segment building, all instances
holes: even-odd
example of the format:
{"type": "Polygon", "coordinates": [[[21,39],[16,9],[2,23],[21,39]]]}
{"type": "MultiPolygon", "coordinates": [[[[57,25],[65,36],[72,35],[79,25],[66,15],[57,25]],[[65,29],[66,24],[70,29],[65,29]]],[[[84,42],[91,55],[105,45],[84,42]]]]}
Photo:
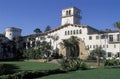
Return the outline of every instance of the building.
{"type": "MultiPolygon", "coordinates": [[[[5,30],[5,34],[0,34],[0,59],[6,59],[13,58],[18,54],[15,54],[16,52],[19,53],[18,49],[17,51],[18,45],[20,46],[22,46],[17,43],[17,41],[16,43],[14,39],[20,37],[21,36],[21,32],[22,30],[18,28],[12,27],[7,28],[5,30]]],[[[21,44],[20,41],[19,43],[21,44]]]]}
{"type": "MultiPolygon", "coordinates": [[[[62,10],[61,23],[61,25],[57,27],[56,28],[46,32],[37,34],[34,34],[26,36],[26,48],[33,47],[39,47],[41,42],[44,41],[50,42],[50,43],[54,50],[58,49],[59,51],[58,53],[63,55],[64,56],[68,56],[68,53],[65,51],[68,49],[62,48],[61,49],[60,42],[61,42],[65,39],[67,39],[71,37],[71,36],[75,36],[79,38],[80,39],[79,43],[77,47],[77,57],[81,58],[82,59],[86,59],[89,55],[91,51],[98,47],[102,47],[102,49],[106,51],[106,58],[117,57],[119,58],[120,54],[120,36],[119,31],[115,30],[111,30],[107,29],[108,30],[102,31],[102,32],[97,29],[94,28],[88,25],[84,25],[80,24],[81,17],[80,14],[80,9],[79,9],[75,7],[69,7],[71,8],[66,8],[62,10]],[[29,43],[29,47],[28,45],[29,43]]],[[[13,28],[6,28],[5,37],[6,37],[10,40],[14,40],[12,39],[18,37],[21,35],[21,31],[23,30],[17,28],[11,27],[13,28]]]]}
{"type": "Polygon", "coordinates": [[[5,29],[5,38],[6,36],[9,40],[13,40],[13,39],[18,37],[21,36],[21,32],[22,30],[18,28],[13,27],[9,27],[5,29]]]}
{"type": "MultiPolygon", "coordinates": [[[[80,10],[78,8],[74,7],[70,7],[70,8],[63,9],[62,12],[61,21],[61,25],[56,28],[49,31],[43,33],[30,35],[30,36],[34,37],[35,41],[34,39],[35,46],[39,46],[37,44],[37,42],[48,41],[46,42],[51,42],[52,47],[53,45],[54,51],[57,47],[59,50],[59,54],[63,54],[61,55],[65,56],[67,55],[65,50],[67,49],[61,49],[60,44],[61,41],[62,43],[62,40],[70,38],[72,36],[76,36],[80,39],[79,46],[79,52],[78,57],[82,59],[86,59],[90,53],[90,51],[94,50],[97,47],[103,47],[101,48],[107,52],[106,54],[106,58],[117,57],[119,57],[120,46],[119,42],[120,44],[120,36],[119,31],[111,30],[107,29],[109,30],[102,31],[102,32],[97,29],[94,28],[88,25],[81,25],[80,22],[81,17],[80,14],[80,10]]],[[[30,40],[27,39],[30,44],[34,43],[32,42],[34,41],[30,40]]]]}

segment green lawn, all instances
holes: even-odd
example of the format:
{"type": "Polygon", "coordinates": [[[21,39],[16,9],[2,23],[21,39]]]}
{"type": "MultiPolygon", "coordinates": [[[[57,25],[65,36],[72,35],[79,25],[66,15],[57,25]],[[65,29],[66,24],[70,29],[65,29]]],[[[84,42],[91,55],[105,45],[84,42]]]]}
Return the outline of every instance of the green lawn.
{"type": "MultiPolygon", "coordinates": [[[[97,68],[99,69],[87,70],[80,70],[76,71],[63,74],[57,74],[46,76],[39,78],[36,79],[120,79],[120,68],[108,68],[110,69],[106,68],[97,68]]],[[[1,65],[3,63],[10,64],[14,65],[18,67],[18,70],[30,70],[34,71],[39,70],[47,70],[52,69],[50,70],[54,69],[59,68],[59,65],[55,64],[47,63],[33,62],[29,62],[17,61],[14,61],[10,62],[0,62],[1,65]]]]}
{"type": "Polygon", "coordinates": [[[31,62],[17,61],[14,61],[10,62],[0,62],[0,64],[5,63],[6,64],[10,64],[14,65],[18,67],[18,70],[34,70],[32,71],[41,70],[46,70],[59,68],[59,66],[55,64],[47,63],[35,62],[31,62]]]}
{"type": "Polygon", "coordinates": [[[115,68],[113,69],[99,68],[100,69],[86,70],[80,71],[82,70],[80,70],[68,73],[64,74],[60,74],[47,76],[46,77],[38,78],[36,79],[120,79],[120,68],[116,68],[115,70],[115,68]]]}

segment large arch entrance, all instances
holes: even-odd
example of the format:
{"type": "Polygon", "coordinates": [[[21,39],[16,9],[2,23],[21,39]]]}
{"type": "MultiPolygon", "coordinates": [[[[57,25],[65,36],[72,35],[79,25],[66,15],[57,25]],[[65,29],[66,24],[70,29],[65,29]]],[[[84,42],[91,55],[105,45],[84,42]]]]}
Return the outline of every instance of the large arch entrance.
{"type": "Polygon", "coordinates": [[[80,51],[80,49],[79,44],[77,45],[66,48],[66,56],[67,58],[72,57],[77,57],[75,58],[79,57],[80,51]]]}

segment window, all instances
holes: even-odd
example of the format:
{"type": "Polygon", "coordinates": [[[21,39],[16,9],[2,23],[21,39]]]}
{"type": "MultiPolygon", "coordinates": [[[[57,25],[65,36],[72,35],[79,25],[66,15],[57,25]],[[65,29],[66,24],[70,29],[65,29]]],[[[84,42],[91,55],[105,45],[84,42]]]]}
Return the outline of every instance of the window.
{"type": "Polygon", "coordinates": [[[101,39],[105,39],[105,35],[101,35],[101,39]]]}
{"type": "Polygon", "coordinates": [[[93,48],[95,48],[95,45],[93,45],[93,48]]]}
{"type": "Polygon", "coordinates": [[[90,44],[89,48],[93,47],[91,46],[90,44]]]}
{"type": "Polygon", "coordinates": [[[116,48],[116,45],[114,43],[114,48],[116,48]]]}
{"type": "Polygon", "coordinates": [[[80,28],[79,33],[80,35],[82,32],[80,28]]]}
{"type": "Polygon", "coordinates": [[[108,57],[111,57],[112,55],[112,53],[110,52],[108,52],[108,57]]]}
{"type": "Polygon", "coordinates": [[[92,36],[89,36],[89,40],[92,40],[92,36]]]}
{"type": "Polygon", "coordinates": [[[75,30],[73,32],[75,35],[75,30]]]}
{"type": "Polygon", "coordinates": [[[96,39],[99,39],[99,36],[96,36],[96,39]]]}
{"type": "Polygon", "coordinates": [[[117,34],[117,41],[120,41],[120,34],[117,34]]]}
{"type": "Polygon", "coordinates": [[[119,51],[116,55],[116,57],[120,57],[120,53],[119,51]]]}
{"type": "Polygon", "coordinates": [[[67,31],[65,31],[65,35],[67,35],[67,31]]]}
{"type": "Polygon", "coordinates": [[[113,41],[113,35],[109,35],[109,41],[113,41]]]}
{"type": "Polygon", "coordinates": [[[68,15],[68,11],[66,11],[66,15],[68,15]]]}
{"type": "Polygon", "coordinates": [[[71,10],[69,10],[69,15],[71,15],[71,10]]]}
{"type": "Polygon", "coordinates": [[[68,34],[69,36],[69,32],[68,30],[68,34]]]}
{"type": "Polygon", "coordinates": [[[72,29],[71,31],[71,36],[72,34],[72,29]]]}
{"type": "Polygon", "coordinates": [[[78,34],[78,30],[76,30],[76,34],[78,34]]]}

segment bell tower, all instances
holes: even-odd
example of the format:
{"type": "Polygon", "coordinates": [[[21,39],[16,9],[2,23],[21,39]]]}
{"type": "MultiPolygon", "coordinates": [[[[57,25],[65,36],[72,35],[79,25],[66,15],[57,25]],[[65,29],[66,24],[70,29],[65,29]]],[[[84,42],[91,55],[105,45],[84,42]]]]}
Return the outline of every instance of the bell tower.
{"type": "Polygon", "coordinates": [[[80,9],[79,9],[75,7],[72,7],[64,9],[62,11],[61,24],[61,25],[68,24],[80,24],[80,9]]]}

